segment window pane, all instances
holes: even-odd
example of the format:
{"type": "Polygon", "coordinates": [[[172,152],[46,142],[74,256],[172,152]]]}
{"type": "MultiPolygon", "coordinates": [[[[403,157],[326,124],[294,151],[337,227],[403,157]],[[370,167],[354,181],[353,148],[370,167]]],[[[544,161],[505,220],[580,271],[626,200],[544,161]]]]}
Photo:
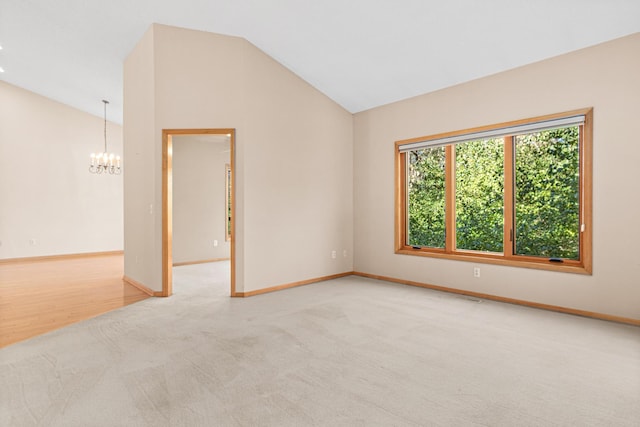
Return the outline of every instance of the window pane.
{"type": "Polygon", "coordinates": [[[521,255],[575,259],[579,258],[579,127],[572,127],[517,136],[515,140],[515,208],[516,236],[515,253],[521,255]]]}
{"type": "Polygon", "coordinates": [[[457,249],[495,252],[503,252],[503,229],[504,148],[503,138],[467,142],[455,145],[456,163],[456,243],[457,249]]]}
{"type": "Polygon", "coordinates": [[[408,225],[407,230],[407,245],[412,246],[418,246],[444,248],[445,243],[445,147],[435,147],[407,152],[407,193],[408,197],[407,216],[408,225]]]}

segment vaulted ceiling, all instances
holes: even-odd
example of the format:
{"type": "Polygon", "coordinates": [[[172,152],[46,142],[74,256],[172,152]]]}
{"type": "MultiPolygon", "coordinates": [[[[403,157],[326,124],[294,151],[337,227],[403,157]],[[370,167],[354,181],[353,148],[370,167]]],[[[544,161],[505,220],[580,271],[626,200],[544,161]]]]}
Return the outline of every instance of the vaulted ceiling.
{"type": "Polygon", "coordinates": [[[123,61],[152,22],[244,37],[351,112],[357,112],[534,62],[640,31],[640,0],[244,0],[0,0],[0,74],[2,80],[102,117],[102,99],[110,99],[109,120],[122,122],[123,61]]]}

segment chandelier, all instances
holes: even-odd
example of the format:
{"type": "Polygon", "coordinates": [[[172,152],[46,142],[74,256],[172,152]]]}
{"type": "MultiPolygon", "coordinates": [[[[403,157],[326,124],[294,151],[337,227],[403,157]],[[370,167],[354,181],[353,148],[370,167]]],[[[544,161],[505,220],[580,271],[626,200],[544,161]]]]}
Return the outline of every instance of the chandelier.
{"type": "Polygon", "coordinates": [[[92,173],[99,174],[106,173],[118,175],[121,173],[121,157],[108,152],[107,147],[107,131],[106,108],[109,102],[106,100],[101,100],[104,104],[104,152],[95,153],[91,153],[89,171],[92,173]]]}

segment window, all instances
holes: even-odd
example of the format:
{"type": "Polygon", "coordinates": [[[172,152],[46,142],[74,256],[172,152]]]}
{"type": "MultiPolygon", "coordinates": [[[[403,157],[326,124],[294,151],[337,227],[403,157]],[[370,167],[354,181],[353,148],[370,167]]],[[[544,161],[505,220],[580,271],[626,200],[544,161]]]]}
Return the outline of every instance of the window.
{"type": "Polygon", "coordinates": [[[226,233],[225,240],[228,241],[231,239],[231,229],[232,197],[232,181],[231,168],[229,164],[225,164],[225,186],[226,190],[225,201],[225,225],[226,233]]]}
{"type": "Polygon", "coordinates": [[[456,259],[591,274],[591,182],[592,108],[575,111],[462,131],[396,142],[396,253],[456,259]]]}

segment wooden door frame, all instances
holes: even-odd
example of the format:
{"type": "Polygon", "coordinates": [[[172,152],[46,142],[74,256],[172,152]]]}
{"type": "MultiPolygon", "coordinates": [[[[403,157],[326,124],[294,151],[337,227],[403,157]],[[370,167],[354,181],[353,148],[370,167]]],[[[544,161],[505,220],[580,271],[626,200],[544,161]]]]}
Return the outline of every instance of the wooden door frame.
{"type": "Polygon", "coordinates": [[[222,128],[220,129],[162,129],[162,136],[162,289],[161,296],[166,297],[172,295],[172,241],[173,193],[172,177],[173,167],[172,163],[173,147],[172,136],[177,135],[230,135],[230,155],[231,183],[231,227],[230,250],[230,296],[237,297],[235,282],[235,204],[235,136],[235,128],[222,128]]]}

